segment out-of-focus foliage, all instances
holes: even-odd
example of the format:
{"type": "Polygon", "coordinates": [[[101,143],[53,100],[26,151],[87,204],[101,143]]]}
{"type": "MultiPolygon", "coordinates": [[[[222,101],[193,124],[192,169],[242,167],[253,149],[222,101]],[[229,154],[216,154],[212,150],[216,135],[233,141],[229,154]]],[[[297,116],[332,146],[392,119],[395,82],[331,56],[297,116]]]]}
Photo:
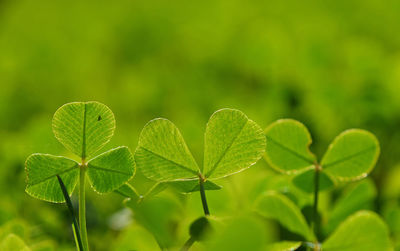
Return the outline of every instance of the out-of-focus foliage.
{"type": "MultiPolygon", "coordinates": [[[[240,109],[263,128],[279,118],[293,118],[303,122],[315,139],[310,149],[320,157],[334,137],[347,128],[364,128],[376,134],[381,144],[381,156],[371,178],[378,191],[355,197],[366,202],[351,207],[369,209],[384,214],[392,235],[398,243],[400,239],[399,179],[400,143],[400,34],[396,32],[400,23],[400,5],[394,0],[310,1],[247,1],[243,0],[191,1],[54,1],[2,0],[0,4],[0,231],[0,244],[9,233],[14,233],[31,248],[50,243],[54,250],[74,250],[74,243],[66,205],[57,205],[33,199],[25,193],[24,160],[35,151],[75,158],[52,136],[51,119],[58,106],[68,102],[97,100],[109,106],[115,114],[117,130],[106,150],[125,144],[132,150],[136,148],[139,134],[146,122],[156,117],[167,117],[176,123],[199,165],[203,157],[203,134],[207,120],[213,111],[225,107],[240,109]],[[16,219],[25,221],[24,236],[12,231],[8,228],[16,219]]],[[[150,231],[162,231],[155,235],[166,243],[180,247],[189,237],[189,225],[203,213],[199,194],[183,195],[167,188],[154,198],[156,204],[168,203],[179,208],[179,214],[165,212],[162,228],[153,230],[136,220],[135,212],[124,209],[123,198],[115,193],[101,197],[89,189],[87,211],[89,239],[94,250],[155,250],[158,244],[150,231]]],[[[292,185],[291,179],[272,172],[263,161],[248,170],[219,183],[224,189],[206,192],[211,213],[223,218],[250,211],[256,198],[267,190],[279,190],[300,207],[306,216],[312,198],[292,185]]],[[[242,215],[221,226],[220,241],[207,244],[196,243],[192,250],[208,247],[218,249],[248,226],[246,234],[255,246],[275,242],[280,239],[297,240],[292,234],[272,221],[242,215]],[[238,232],[231,230],[235,225],[238,232]]],[[[321,193],[320,204],[322,223],[336,225],[335,215],[350,215],[353,209],[335,209],[336,198],[344,202],[352,193],[347,186],[321,193]]],[[[139,194],[146,194],[154,184],[138,172],[132,181],[139,194]]],[[[328,237],[333,226],[326,229],[328,237]]],[[[150,226],[152,221],[141,220],[150,226]]]]}

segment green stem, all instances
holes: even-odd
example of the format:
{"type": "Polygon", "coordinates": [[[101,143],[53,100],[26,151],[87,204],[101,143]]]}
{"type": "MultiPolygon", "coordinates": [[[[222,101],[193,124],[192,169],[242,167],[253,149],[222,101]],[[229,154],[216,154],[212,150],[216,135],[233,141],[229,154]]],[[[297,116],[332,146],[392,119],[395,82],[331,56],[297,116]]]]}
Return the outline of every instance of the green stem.
{"type": "Polygon", "coordinates": [[[314,197],[313,212],[311,225],[312,229],[314,232],[317,239],[318,233],[318,205],[319,187],[319,179],[321,168],[317,163],[315,170],[314,181],[314,197]]]}
{"type": "Polygon", "coordinates": [[[79,221],[80,231],[84,248],[85,251],[89,251],[89,247],[88,242],[86,224],[86,218],[85,197],[85,183],[86,171],[86,167],[87,166],[83,165],[80,168],[80,176],[79,197],[79,221]]]}
{"type": "Polygon", "coordinates": [[[73,227],[74,234],[77,244],[79,251],[84,251],[83,245],[82,243],[81,236],[79,228],[79,225],[76,218],[74,209],[67,190],[60,176],[58,174],[57,177],[67,205],[73,224],[72,229],[73,227]]]}
{"type": "Polygon", "coordinates": [[[204,212],[206,216],[210,215],[208,206],[207,202],[206,197],[204,186],[204,178],[200,176],[199,180],[201,181],[199,182],[200,188],[200,192],[203,208],[204,212]]]}
{"type": "Polygon", "coordinates": [[[194,238],[190,237],[185,243],[183,247],[182,246],[181,251],[185,251],[189,250],[192,245],[194,244],[195,240],[194,238]]]}

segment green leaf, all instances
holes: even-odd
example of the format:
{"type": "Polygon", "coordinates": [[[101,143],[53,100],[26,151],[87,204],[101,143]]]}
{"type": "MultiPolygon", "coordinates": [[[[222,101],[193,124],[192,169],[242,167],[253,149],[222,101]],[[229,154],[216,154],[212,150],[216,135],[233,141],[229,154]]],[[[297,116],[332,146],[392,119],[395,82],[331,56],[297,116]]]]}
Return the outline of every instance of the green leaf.
{"type": "Polygon", "coordinates": [[[288,173],[294,173],[298,171],[307,169],[314,165],[316,158],[309,150],[309,146],[312,142],[310,134],[305,126],[301,123],[295,120],[289,119],[283,119],[275,122],[265,129],[265,133],[267,140],[267,144],[265,157],[269,165],[273,168],[281,172],[288,173]]]}
{"type": "Polygon", "coordinates": [[[289,241],[281,241],[283,242],[279,242],[273,243],[267,246],[266,251],[293,251],[300,247],[302,243],[303,242],[289,241]]]}
{"type": "Polygon", "coordinates": [[[354,213],[362,209],[370,209],[371,205],[377,194],[376,188],[371,179],[367,179],[360,182],[353,187],[345,193],[337,200],[333,209],[329,217],[328,223],[325,229],[329,232],[333,231],[335,228],[349,216],[354,213]]]}
{"type": "MultiPolygon", "coordinates": [[[[200,190],[199,180],[197,179],[198,180],[178,181],[167,182],[167,184],[182,193],[189,193],[196,192],[200,190]]],[[[208,180],[207,179],[205,183],[204,181],[204,189],[207,190],[220,190],[222,187],[208,180]]]]}
{"type": "Polygon", "coordinates": [[[0,246],[0,250],[5,251],[30,251],[31,249],[27,246],[26,245],[23,240],[16,235],[14,234],[10,234],[1,242],[0,246]]]}
{"type": "MultiPolygon", "coordinates": [[[[298,188],[305,192],[309,193],[313,193],[314,192],[315,174],[315,170],[316,169],[312,168],[310,169],[305,171],[298,174],[292,179],[292,183],[298,188]]],[[[320,172],[319,177],[319,190],[320,192],[334,187],[336,182],[325,173],[324,172],[320,172]]]]}
{"type": "Polygon", "coordinates": [[[315,239],[315,238],[299,208],[290,200],[286,197],[282,195],[275,192],[267,192],[258,199],[256,203],[256,211],[264,217],[274,219],[278,221],[283,226],[294,233],[304,236],[306,240],[310,241],[315,239]]]}
{"type": "Polygon", "coordinates": [[[376,163],[380,152],[379,142],[375,136],[368,131],[357,129],[352,129],[344,132],[337,136],[334,141],[330,145],[321,162],[323,170],[335,178],[342,180],[356,180],[365,177],[372,170],[376,163]]]}
{"type": "Polygon", "coordinates": [[[104,146],[110,140],[113,135],[115,127],[115,122],[114,115],[110,109],[103,104],[96,102],[73,102],[61,106],[54,114],[52,125],[55,136],[66,148],[83,159],[90,157],[104,146]]]}
{"type": "Polygon", "coordinates": [[[265,151],[266,144],[266,140],[261,128],[253,121],[248,119],[246,115],[240,111],[232,109],[222,109],[214,113],[208,122],[205,134],[204,167],[202,171],[205,177],[215,179],[225,177],[241,171],[256,163],[262,156],[265,151]]]}
{"type": "Polygon", "coordinates": [[[122,186],[115,190],[115,192],[127,198],[129,198],[136,202],[140,200],[142,196],[138,193],[134,187],[128,183],[126,183],[122,185],[122,186]]]}
{"type": "Polygon", "coordinates": [[[367,211],[361,211],[346,219],[326,241],[322,245],[322,249],[325,251],[366,251],[364,250],[373,251],[387,251],[392,250],[389,234],[387,227],[381,218],[373,212],[367,211]]]}
{"type": "Polygon", "coordinates": [[[146,124],[140,135],[138,146],[135,152],[135,160],[138,167],[146,178],[158,181],[168,181],[190,179],[198,178],[199,169],[184,140],[176,126],[168,120],[164,119],[155,119],[146,124]]]}
{"type": "Polygon", "coordinates": [[[100,193],[105,193],[110,192],[118,188],[128,181],[134,175],[135,167],[133,156],[130,151],[127,147],[122,146],[108,151],[96,157],[88,162],[87,175],[88,173],[89,180],[94,190],[100,193]]]}
{"type": "Polygon", "coordinates": [[[47,154],[33,154],[26,159],[25,167],[27,175],[27,181],[26,192],[30,195],[36,198],[52,202],[64,202],[65,200],[57,178],[58,174],[63,180],[69,195],[71,195],[77,183],[79,174],[79,164],[73,160],[63,157],[55,156],[47,154]]]}

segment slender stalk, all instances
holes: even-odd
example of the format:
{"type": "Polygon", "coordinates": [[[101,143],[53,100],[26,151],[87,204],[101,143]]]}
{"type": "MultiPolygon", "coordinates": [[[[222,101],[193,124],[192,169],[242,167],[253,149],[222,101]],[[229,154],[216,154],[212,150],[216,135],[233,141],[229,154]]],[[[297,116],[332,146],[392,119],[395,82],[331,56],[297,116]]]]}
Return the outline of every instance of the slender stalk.
{"type": "Polygon", "coordinates": [[[193,237],[190,237],[185,243],[183,247],[182,246],[181,251],[185,251],[189,250],[192,245],[194,244],[195,240],[193,237]]]}
{"type": "Polygon", "coordinates": [[[200,193],[203,207],[204,213],[206,216],[210,215],[208,206],[207,202],[206,197],[204,186],[204,179],[201,175],[200,178],[200,183],[199,181],[200,189],[200,193]]]}
{"type": "Polygon", "coordinates": [[[58,175],[57,174],[57,178],[64,196],[65,200],[71,216],[73,223],[73,231],[75,232],[74,235],[76,239],[77,245],[79,247],[79,251],[84,251],[83,246],[81,239],[81,236],[78,223],[77,220],[69,195],[65,186],[60,176],[58,175]]]}
{"type": "Polygon", "coordinates": [[[88,242],[86,224],[86,218],[85,197],[85,185],[86,171],[86,167],[87,166],[83,165],[80,168],[80,175],[79,196],[79,222],[81,235],[84,248],[85,251],[89,251],[89,247],[88,242]]]}
{"type": "Polygon", "coordinates": [[[319,178],[321,169],[320,165],[316,164],[314,179],[314,196],[313,213],[312,218],[311,227],[315,234],[317,239],[318,233],[318,224],[319,226],[318,219],[318,205],[319,187],[319,178]]]}

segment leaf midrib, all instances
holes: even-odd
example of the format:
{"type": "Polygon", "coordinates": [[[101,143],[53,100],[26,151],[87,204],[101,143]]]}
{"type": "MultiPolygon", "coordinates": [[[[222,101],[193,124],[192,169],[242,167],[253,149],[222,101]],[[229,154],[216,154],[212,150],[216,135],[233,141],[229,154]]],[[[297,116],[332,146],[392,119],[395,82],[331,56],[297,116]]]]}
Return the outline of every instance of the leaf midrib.
{"type": "Polygon", "coordinates": [[[78,168],[79,165],[76,165],[72,167],[64,170],[63,171],[47,177],[43,179],[38,182],[32,183],[28,185],[30,186],[34,186],[44,182],[48,180],[57,176],[57,175],[61,175],[70,171],[76,168],[78,168]]]}
{"type": "Polygon", "coordinates": [[[237,134],[230,143],[216,163],[214,165],[206,175],[205,173],[205,177],[210,177],[212,174],[216,169],[219,164],[225,156],[226,154],[232,146],[233,144],[242,132],[245,126],[248,124],[249,120],[247,120],[243,125],[237,134]]]}
{"type": "Polygon", "coordinates": [[[86,118],[87,114],[86,109],[87,111],[86,107],[86,103],[84,103],[83,125],[82,146],[82,159],[84,160],[86,156],[86,118]]]}
{"type": "Polygon", "coordinates": [[[178,163],[163,156],[148,149],[142,146],[139,146],[139,148],[140,148],[163,159],[176,165],[177,166],[190,172],[197,175],[198,173],[195,171],[183,165],[178,163]]]}
{"type": "Polygon", "coordinates": [[[323,168],[327,168],[341,163],[349,160],[355,157],[356,157],[376,148],[376,146],[373,146],[366,148],[360,151],[355,153],[342,158],[334,161],[330,163],[323,165],[323,168]]]}
{"type": "Polygon", "coordinates": [[[267,139],[271,141],[277,145],[281,148],[291,153],[302,160],[305,161],[310,164],[314,164],[314,160],[312,160],[295,151],[273,139],[272,137],[268,136],[266,136],[267,139]]]}
{"type": "Polygon", "coordinates": [[[91,168],[103,171],[116,173],[125,175],[127,176],[131,176],[131,174],[118,170],[105,168],[97,166],[94,165],[89,163],[88,166],[88,168],[91,168]]]}

